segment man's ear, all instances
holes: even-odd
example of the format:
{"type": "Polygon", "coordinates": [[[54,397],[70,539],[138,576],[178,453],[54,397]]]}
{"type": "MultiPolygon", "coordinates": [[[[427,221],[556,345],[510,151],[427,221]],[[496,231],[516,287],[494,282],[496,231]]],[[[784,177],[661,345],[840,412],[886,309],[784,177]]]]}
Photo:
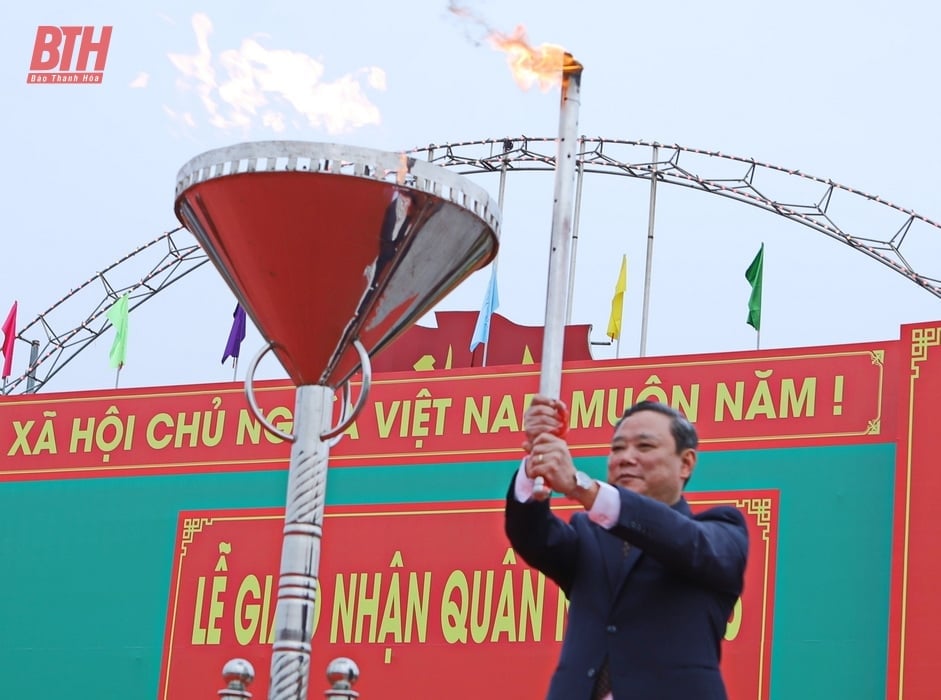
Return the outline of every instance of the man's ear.
{"type": "Polygon", "coordinates": [[[691,448],[687,448],[681,455],[681,476],[684,482],[688,481],[694,471],[697,459],[697,454],[695,450],[691,448]]]}

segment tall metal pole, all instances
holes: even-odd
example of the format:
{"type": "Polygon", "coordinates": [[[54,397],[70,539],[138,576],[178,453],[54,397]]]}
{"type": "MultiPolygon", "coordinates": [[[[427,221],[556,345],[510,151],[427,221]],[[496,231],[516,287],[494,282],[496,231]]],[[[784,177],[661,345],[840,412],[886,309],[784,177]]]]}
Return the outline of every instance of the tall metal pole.
{"type": "MultiPolygon", "coordinates": [[[[565,320],[565,325],[571,324],[574,290],[577,249],[579,233],[580,213],[583,187],[584,169],[584,162],[576,156],[576,166],[577,170],[575,192],[575,206],[572,233],[571,255],[568,278],[567,302],[565,320]]],[[[584,143],[584,138],[578,140],[580,145],[584,143]]],[[[583,148],[577,150],[582,153],[583,148]]]]}
{"type": "Polygon", "coordinates": [[[329,442],[321,439],[321,435],[330,430],[334,391],[323,385],[304,385],[296,388],[294,423],[294,440],[291,451],[288,476],[287,498],[274,633],[269,693],[269,700],[307,700],[311,645],[317,591],[329,448],[329,442]]]}
{"type": "Polygon", "coordinates": [[[27,376],[27,386],[26,393],[32,393],[35,391],[36,381],[36,367],[39,355],[39,346],[40,344],[38,340],[32,340],[30,343],[30,351],[29,368],[27,376]]]}
{"type": "MultiPolygon", "coordinates": [[[[498,204],[499,210],[503,212],[503,207],[505,195],[506,173],[508,159],[504,158],[501,166],[499,183],[498,204]]],[[[482,359],[482,366],[487,366],[488,353],[490,342],[490,337],[488,333],[487,340],[484,344],[482,359]]],[[[499,257],[495,257],[492,266],[491,275],[496,276],[499,257]]],[[[491,307],[490,312],[492,317],[493,310],[491,307]]]]}
{"type": "MultiPolygon", "coordinates": [[[[567,309],[569,262],[573,213],[572,201],[576,159],[576,150],[580,96],[580,85],[583,68],[570,54],[566,53],[562,79],[559,132],[547,285],[547,293],[539,393],[552,398],[560,398],[566,309],[567,309]]],[[[547,499],[550,492],[539,477],[534,485],[534,498],[547,499]]]]}
{"type": "Polygon", "coordinates": [[[655,210],[656,206],[657,168],[659,147],[655,144],[653,148],[651,180],[649,206],[647,241],[644,286],[640,349],[639,355],[643,358],[646,354],[646,345],[649,305],[650,289],[652,274],[652,263],[654,236],[655,210]]]}
{"type": "Polygon", "coordinates": [[[498,197],[498,205],[501,211],[504,203],[505,197],[506,173],[509,158],[503,157],[500,173],[498,197]]]}

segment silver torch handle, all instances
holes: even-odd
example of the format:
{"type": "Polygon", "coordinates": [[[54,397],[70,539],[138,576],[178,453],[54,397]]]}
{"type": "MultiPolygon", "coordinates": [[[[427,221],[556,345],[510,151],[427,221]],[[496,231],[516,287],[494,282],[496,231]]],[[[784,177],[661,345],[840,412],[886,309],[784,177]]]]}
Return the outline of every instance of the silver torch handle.
{"type": "MultiPolygon", "coordinates": [[[[565,53],[562,75],[559,132],[547,283],[546,308],[540,377],[540,395],[560,399],[565,325],[568,297],[571,238],[573,223],[573,201],[577,154],[576,152],[582,66],[571,54],[565,53]]],[[[533,497],[537,500],[545,500],[552,494],[540,476],[535,480],[533,497]]]]}

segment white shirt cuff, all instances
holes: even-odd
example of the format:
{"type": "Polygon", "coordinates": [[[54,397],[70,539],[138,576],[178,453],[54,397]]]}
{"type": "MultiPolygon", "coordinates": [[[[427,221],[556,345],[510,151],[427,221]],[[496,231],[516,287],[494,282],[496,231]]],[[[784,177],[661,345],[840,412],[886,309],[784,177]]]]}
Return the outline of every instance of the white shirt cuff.
{"type": "Polygon", "coordinates": [[[521,463],[516,476],[514,487],[514,496],[517,501],[521,503],[525,503],[531,499],[534,491],[534,480],[528,477],[525,470],[526,458],[524,458],[521,463]]]}
{"type": "MultiPolygon", "coordinates": [[[[606,529],[610,529],[617,523],[621,506],[619,494],[615,487],[605,482],[598,481],[599,490],[594,503],[588,513],[589,519],[606,529]]],[[[526,462],[524,457],[517,472],[514,484],[514,497],[520,504],[531,500],[534,490],[534,480],[527,476],[525,469],[526,462]]]]}
{"type": "Polygon", "coordinates": [[[599,487],[599,491],[591,508],[588,512],[589,519],[606,529],[610,529],[617,523],[620,512],[621,505],[618,490],[609,483],[598,481],[599,487]]]}

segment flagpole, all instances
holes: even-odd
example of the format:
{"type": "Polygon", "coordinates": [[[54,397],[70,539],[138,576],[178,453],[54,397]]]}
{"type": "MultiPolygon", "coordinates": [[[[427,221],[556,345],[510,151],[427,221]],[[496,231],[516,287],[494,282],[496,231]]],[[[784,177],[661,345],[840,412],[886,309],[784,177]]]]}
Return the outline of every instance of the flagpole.
{"type": "Polygon", "coordinates": [[[241,344],[245,336],[246,316],[243,307],[237,302],[233,315],[233,321],[222,357],[221,363],[223,364],[230,356],[233,360],[233,381],[237,380],[237,373],[238,359],[241,344]]]}
{"type": "MultiPolygon", "coordinates": [[[[764,242],[762,241],[760,250],[762,254],[762,269],[761,278],[762,282],[761,295],[759,298],[760,305],[763,301],[763,250],[764,242]]],[[[759,327],[756,331],[756,350],[760,350],[760,328],[761,324],[759,322],[759,327]]]]}
{"type": "MultiPolygon", "coordinates": [[[[504,156],[500,172],[498,199],[498,210],[502,212],[505,196],[506,174],[508,159],[504,156]]],[[[482,367],[486,367],[488,355],[490,335],[488,331],[486,342],[484,342],[484,346],[482,358],[482,367]]],[[[492,265],[491,276],[496,277],[499,256],[494,258],[492,265]]],[[[491,307],[490,312],[492,322],[493,309],[491,307]]],[[[505,139],[504,144],[505,151],[507,142],[505,139]]]]}
{"type": "Polygon", "coordinates": [[[125,292],[106,312],[106,317],[115,330],[115,337],[109,355],[109,362],[116,368],[115,389],[119,384],[120,372],[125,362],[128,332],[129,292],[125,292]]]}
{"type": "Polygon", "coordinates": [[[749,299],[747,323],[756,329],[756,350],[760,350],[761,308],[762,304],[764,243],[762,242],[758,253],[746,270],[745,277],[752,289],[749,299]]]}
{"type": "Polygon", "coordinates": [[[36,370],[35,370],[39,355],[39,341],[37,340],[30,341],[30,357],[27,372],[27,384],[26,393],[34,393],[36,382],[36,370]]]}
{"type": "Polygon", "coordinates": [[[3,340],[2,346],[3,362],[2,366],[5,392],[7,382],[12,370],[12,365],[14,350],[14,344],[17,338],[16,329],[16,320],[18,305],[18,301],[14,301],[11,307],[7,317],[2,326],[3,340]]]}
{"type": "Polygon", "coordinates": [[[575,206],[573,217],[571,251],[568,277],[567,306],[565,320],[566,326],[571,323],[574,292],[577,247],[579,234],[579,227],[584,171],[584,167],[581,154],[584,150],[584,137],[578,140],[579,145],[576,166],[575,206]]]}
{"type": "Polygon", "coordinates": [[[643,303],[640,346],[640,357],[645,357],[651,279],[652,275],[652,255],[653,251],[657,177],[657,167],[659,147],[654,143],[653,150],[651,180],[649,204],[648,228],[643,303]]]}
{"type": "Polygon", "coordinates": [[[606,334],[609,339],[609,343],[616,341],[615,350],[615,359],[619,358],[621,333],[623,326],[623,312],[627,278],[627,256],[625,252],[622,257],[611,303],[610,315],[608,320],[606,334]]]}

